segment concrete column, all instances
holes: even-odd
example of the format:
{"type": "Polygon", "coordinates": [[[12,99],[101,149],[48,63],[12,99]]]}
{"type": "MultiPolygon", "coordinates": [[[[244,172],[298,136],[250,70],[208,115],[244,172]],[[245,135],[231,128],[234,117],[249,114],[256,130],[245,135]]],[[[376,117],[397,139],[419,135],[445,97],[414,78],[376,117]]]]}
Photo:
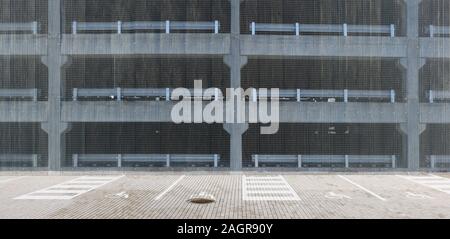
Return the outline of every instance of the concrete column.
{"type": "Polygon", "coordinates": [[[67,57],[61,55],[61,5],[62,0],[48,0],[48,43],[47,56],[42,57],[42,61],[48,68],[48,121],[41,125],[42,129],[48,133],[48,164],[50,172],[60,170],[61,166],[61,160],[64,156],[64,140],[63,133],[69,128],[67,123],[61,122],[61,106],[62,84],[62,70],[65,64],[69,62],[67,57]]]}
{"type": "Polygon", "coordinates": [[[407,57],[400,60],[401,65],[405,71],[405,76],[407,103],[407,123],[400,125],[400,129],[406,135],[406,142],[403,146],[407,148],[404,149],[407,159],[407,165],[410,170],[417,170],[420,166],[420,135],[425,129],[425,125],[420,124],[420,95],[419,88],[420,84],[419,75],[420,70],[425,63],[425,59],[420,58],[419,27],[419,7],[421,0],[404,0],[404,13],[406,25],[407,51],[407,57]]]}
{"type": "MultiPolygon", "coordinates": [[[[230,0],[231,8],[231,31],[230,35],[231,39],[230,44],[230,55],[225,56],[224,59],[225,64],[230,68],[230,88],[241,88],[241,68],[247,64],[247,57],[241,56],[240,45],[240,8],[241,0],[230,0]]],[[[248,128],[248,124],[224,124],[224,128],[230,135],[230,166],[232,170],[238,170],[242,169],[242,135],[248,128]]],[[[235,113],[235,117],[237,116],[236,111],[236,107],[234,107],[235,113]]]]}

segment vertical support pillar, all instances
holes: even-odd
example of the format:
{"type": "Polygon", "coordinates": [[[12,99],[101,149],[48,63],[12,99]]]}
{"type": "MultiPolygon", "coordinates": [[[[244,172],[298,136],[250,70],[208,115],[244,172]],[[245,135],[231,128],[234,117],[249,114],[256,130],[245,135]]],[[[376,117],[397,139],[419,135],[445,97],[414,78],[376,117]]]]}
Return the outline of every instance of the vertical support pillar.
{"type": "Polygon", "coordinates": [[[406,25],[407,49],[407,57],[400,60],[400,64],[404,67],[406,73],[405,75],[405,79],[407,95],[407,122],[401,125],[400,128],[406,136],[406,144],[404,144],[404,149],[407,159],[407,165],[409,170],[417,170],[420,166],[420,135],[425,129],[425,125],[420,124],[420,113],[419,90],[420,81],[419,80],[419,74],[420,70],[425,63],[424,59],[420,58],[419,27],[419,7],[421,0],[404,0],[405,11],[404,13],[406,25]]]}
{"type": "MultiPolygon", "coordinates": [[[[247,57],[241,56],[240,45],[240,8],[241,0],[230,0],[231,8],[231,29],[230,54],[225,56],[224,59],[225,64],[230,68],[230,88],[236,89],[241,87],[241,68],[247,64],[247,57]]],[[[231,170],[242,170],[242,134],[248,130],[248,124],[241,123],[224,123],[224,129],[230,134],[230,164],[231,170]]],[[[235,111],[234,116],[237,117],[236,109],[237,105],[235,105],[234,110],[235,111]]],[[[237,122],[237,120],[233,121],[237,122]]]]}
{"type": "Polygon", "coordinates": [[[65,155],[64,151],[65,147],[65,140],[64,133],[69,128],[68,124],[61,121],[61,95],[63,86],[62,73],[63,68],[69,59],[61,54],[61,24],[62,0],[48,0],[48,39],[47,56],[42,57],[42,61],[48,68],[48,121],[41,124],[41,128],[48,133],[48,166],[50,171],[58,171],[61,167],[61,162],[65,155]]]}

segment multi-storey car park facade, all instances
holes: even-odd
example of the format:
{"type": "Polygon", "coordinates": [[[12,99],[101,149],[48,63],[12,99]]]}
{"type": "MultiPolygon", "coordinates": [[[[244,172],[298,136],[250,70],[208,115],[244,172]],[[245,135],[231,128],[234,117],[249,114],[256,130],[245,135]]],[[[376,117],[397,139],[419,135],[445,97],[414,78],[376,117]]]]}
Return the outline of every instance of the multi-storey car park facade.
{"type": "Polygon", "coordinates": [[[442,0],[382,0],[364,1],[228,0],[206,1],[184,0],[156,1],[134,0],[2,0],[0,8],[0,167],[4,170],[58,170],[112,168],[133,169],[180,168],[218,168],[236,170],[247,168],[280,166],[303,169],[365,168],[378,169],[402,168],[411,170],[448,168],[450,161],[450,25],[449,2],[442,0]],[[171,109],[177,102],[170,99],[171,90],[178,87],[192,88],[196,79],[202,79],[205,88],[279,88],[282,93],[280,101],[280,131],[273,135],[259,135],[259,124],[228,123],[224,124],[174,124],[170,116],[171,109]]]}

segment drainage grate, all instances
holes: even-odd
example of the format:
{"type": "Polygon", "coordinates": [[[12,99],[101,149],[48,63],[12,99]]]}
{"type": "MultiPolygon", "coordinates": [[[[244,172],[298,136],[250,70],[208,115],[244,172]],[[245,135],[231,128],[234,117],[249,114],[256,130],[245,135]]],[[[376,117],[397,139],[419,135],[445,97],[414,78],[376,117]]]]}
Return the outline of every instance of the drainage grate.
{"type": "Polygon", "coordinates": [[[69,200],[100,187],[112,182],[124,176],[106,177],[102,177],[84,176],[73,180],[56,185],[40,190],[27,194],[20,196],[14,199],[25,200],[69,200]]]}
{"type": "Polygon", "coordinates": [[[246,201],[295,201],[300,200],[297,194],[282,176],[242,176],[243,186],[243,200],[246,201]]]}

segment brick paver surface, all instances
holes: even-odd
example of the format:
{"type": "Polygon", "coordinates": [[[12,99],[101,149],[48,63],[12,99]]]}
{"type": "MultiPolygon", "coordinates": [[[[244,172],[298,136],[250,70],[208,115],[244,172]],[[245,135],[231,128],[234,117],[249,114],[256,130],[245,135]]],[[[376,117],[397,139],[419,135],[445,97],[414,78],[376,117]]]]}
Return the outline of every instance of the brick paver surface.
{"type": "MultiPolygon", "coordinates": [[[[66,174],[50,176],[44,175],[12,175],[0,174],[0,218],[196,218],[200,219],[213,218],[242,218],[246,219],[263,218],[450,218],[450,194],[411,181],[392,173],[388,174],[361,173],[357,174],[343,174],[269,173],[250,173],[198,172],[194,173],[184,172],[176,173],[150,172],[138,174],[127,174],[119,179],[69,200],[22,200],[17,197],[57,185],[80,177],[85,174],[66,174]],[[298,200],[243,200],[243,178],[244,174],[248,176],[260,177],[281,175],[290,188],[298,195],[298,200]],[[187,200],[192,196],[203,192],[214,195],[216,202],[209,204],[193,204],[187,200]]],[[[264,195],[277,195],[286,189],[286,185],[278,187],[273,183],[268,186],[263,180],[251,188],[253,193],[264,195]]],[[[450,174],[435,174],[435,175],[450,178],[450,174]]],[[[91,171],[88,176],[102,176],[91,171]]],[[[428,175],[418,173],[413,176],[422,177],[428,175]]]]}

